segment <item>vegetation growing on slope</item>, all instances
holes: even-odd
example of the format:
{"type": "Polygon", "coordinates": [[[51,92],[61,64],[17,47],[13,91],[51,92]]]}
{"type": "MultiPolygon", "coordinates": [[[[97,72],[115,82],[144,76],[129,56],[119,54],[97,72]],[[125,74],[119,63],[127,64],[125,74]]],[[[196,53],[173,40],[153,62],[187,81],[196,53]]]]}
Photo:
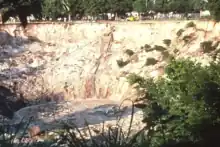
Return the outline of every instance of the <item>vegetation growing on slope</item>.
{"type": "Polygon", "coordinates": [[[144,97],[140,99],[146,104],[141,106],[145,114],[145,118],[143,121],[148,125],[148,135],[150,135],[149,142],[149,147],[159,147],[164,144],[172,145],[175,144],[179,145],[185,143],[186,146],[190,144],[201,144],[205,146],[219,143],[217,136],[220,132],[219,128],[220,124],[219,120],[220,112],[220,65],[213,63],[209,66],[202,67],[201,64],[192,62],[188,59],[181,59],[179,60],[172,60],[168,65],[165,70],[167,77],[155,81],[152,79],[146,79],[137,75],[133,75],[128,77],[130,84],[138,83],[139,84],[138,88],[143,88],[147,91],[144,97]]]}

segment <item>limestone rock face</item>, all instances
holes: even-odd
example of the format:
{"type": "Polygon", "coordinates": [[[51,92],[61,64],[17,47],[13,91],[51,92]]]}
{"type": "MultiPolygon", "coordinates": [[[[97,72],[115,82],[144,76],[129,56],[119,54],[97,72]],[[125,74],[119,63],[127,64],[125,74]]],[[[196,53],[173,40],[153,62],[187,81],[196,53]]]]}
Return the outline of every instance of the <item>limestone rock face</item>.
{"type": "MultiPolygon", "coordinates": [[[[15,106],[22,106],[13,110],[15,111],[9,111],[8,105],[6,105],[5,97],[1,95],[0,110],[2,115],[7,115],[12,119],[9,124],[18,124],[24,116],[26,121],[31,117],[35,118],[34,122],[39,128],[30,128],[34,135],[43,130],[60,126],[62,120],[66,122],[72,121],[80,125],[84,124],[84,117],[94,124],[99,124],[106,120],[115,123],[116,117],[106,116],[107,112],[112,112],[113,104],[118,106],[123,100],[128,99],[134,101],[144,95],[145,89],[136,89],[136,85],[129,85],[127,78],[128,75],[133,73],[141,76],[154,78],[156,81],[159,77],[164,78],[164,68],[171,57],[180,58],[192,57],[192,59],[207,65],[211,61],[219,62],[219,25],[214,29],[209,27],[209,33],[205,39],[204,35],[204,31],[207,27],[206,23],[197,21],[195,28],[185,28],[186,22],[160,21],[162,22],[151,22],[143,24],[139,23],[112,23],[110,25],[94,23],[68,24],[31,24],[26,31],[15,36],[12,34],[17,27],[14,25],[1,27],[4,31],[0,32],[0,80],[2,84],[10,85],[16,81],[19,87],[18,91],[22,93],[24,97],[30,100],[29,103],[34,105],[23,108],[22,102],[15,106]],[[203,53],[200,43],[205,41],[213,41],[212,45],[217,47],[210,53],[203,53]],[[183,28],[183,33],[177,37],[177,32],[183,28]],[[165,39],[171,41],[170,46],[164,43],[165,39]],[[106,106],[101,107],[104,103],[106,106]],[[125,51],[130,50],[130,53],[125,51]]],[[[131,102],[125,103],[127,110],[124,118],[131,119],[131,102]]],[[[142,114],[137,111],[134,118],[135,122],[134,126],[139,127],[142,114]]],[[[16,104],[14,100],[10,105],[16,104]]],[[[128,122],[123,126],[128,126],[128,122]]],[[[14,97],[13,94],[10,98],[14,97]]]]}
{"type": "MultiPolygon", "coordinates": [[[[126,77],[133,72],[142,76],[157,78],[159,76],[163,76],[163,68],[166,64],[171,54],[177,58],[190,56],[207,65],[213,59],[209,56],[201,53],[200,44],[204,40],[203,35],[205,34],[201,30],[207,27],[200,22],[196,22],[197,28],[185,28],[186,22],[160,22],[148,24],[127,23],[129,24],[117,23],[106,24],[88,23],[76,24],[72,25],[68,24],[31,24],[26,31],[26,35],[28,34],[39,39],[41,41],[31,40],[18,46],[18,41],[11,36],[5,32],[0,32],[0,44],[4,44],[10,38],[14,39],[16,47],[2,45],[1,54],[6,52],[11,55],[13,54],[13,58],[16,62],[16,66],[12,68],[11,64],[4,62],[1,67],[2,75],[5,75],[4,79],[8,79],[12,78],[20,83],[20,89],[29,99],[43,97],[47,100],[55,100],[56,99],[63,100],[67,99],[90,98],[111,99],[120,101],[126,97],[135,98],[136,93],[128,83],[126,77]],[[169,46],[165,45],[163,39],[170,39],[171,43],[169,46]],[[181,29],[185,31],[177,38],[177,32],[181,29]],[[157,61],[154,64],[150,63],[146,63],[149,59],[157,61]],[[125,50],[131,50],[134,55],[128,55],[125,50]],[[183,40],[190,36],[188,42],[183,40]]],[[[217,42],[218,35],[217,30],[213,30],[209,36],[210,40],[217,42]]],[[[15,29],[15,26],[10,27],[15,29]]]]}

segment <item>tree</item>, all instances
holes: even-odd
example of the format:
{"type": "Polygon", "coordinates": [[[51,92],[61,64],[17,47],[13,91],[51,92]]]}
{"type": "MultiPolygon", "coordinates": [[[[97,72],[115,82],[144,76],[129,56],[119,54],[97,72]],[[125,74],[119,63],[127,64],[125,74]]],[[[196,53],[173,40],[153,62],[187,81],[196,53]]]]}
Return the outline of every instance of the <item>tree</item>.
{"type": "Polygon", "coordinates": [[[106,5],[105,0],[91,0],[87,1],[83,1],[83,4],[82,2],[85,11],[85,15],[86,14],[90,15],[95,16],[101,13],[104,13],[104,10],[103,10],[105,6],[106,5]]]}
{"type": "Polygon", "coordinates": [[[70,6],[71,8],[70,1],[68,0],[43,0],[43,1],[42,5],[43,9],[42,13],[44,17],[49,18],[56,19],[58,16],[63,15],[61,16],[65,15],[68,15],[71,11],[70,6]]]}
{"type": "Polygon", "coordinates": [[[175,11],[181,13],[187,13],[192,11],[193,9],[192,5],[190,5],[190,1],[192,0],[173,0],[169,2],[170,11],[175,11]]]}
{"type": "Polygon", "coordinates": [[[145,12],[147,8],[146,5],[147,7],[146,2],[146,0],[135,0],[133,3],[133,10],[140,12],[145,12]]]}
{"type": "Polygon", "coordinates": [[[69,0],[70,8],[70,13],[72,16],[76,16],[78,14],[80,18],[84,15],[85,11],[85,8],[83,6],[83,0],[69,0]]]}
{"type": "Polygon", "coordinates": [[[127,12],[131,12],[133,9],[133,0],[107,0],[106,6],[107,5],[109,6],[108,10],[110,10],[108,11],[117,15],[123,15],[127,12]]]}
{"type": "Polygon", "coordinates": [[[190,6],[190,7],[194,9],[192,10],[198,12],[202,9],[206,9],[207,5],[208,4],[204,1],[206,0],[191,0],[190,2],[189,0],[190,6]]]}
{"type": "Polygon", "coordinates": [[[207,4],[208,5],[208,9],[210,10],[212,17],[216,22],[219,22],[220,20],[220,0],[209,0],[207,4]]]}
{"type": "Polygon", "coordinates": [[[20,22],[21,20],[21,25],[25,28],[27,25],[27,16],[31,15],[32,13],[36,18],[40,18],[43,16],[41,15],[42,9],[41,5],[42,1],[40,0],[4,0],[0,2],[0,8],[4,8],[3,14],[2,15],[2,19],[3,23],[7,21],[8,20],[10,16],[16,16],[18,15],[20,22]]]}

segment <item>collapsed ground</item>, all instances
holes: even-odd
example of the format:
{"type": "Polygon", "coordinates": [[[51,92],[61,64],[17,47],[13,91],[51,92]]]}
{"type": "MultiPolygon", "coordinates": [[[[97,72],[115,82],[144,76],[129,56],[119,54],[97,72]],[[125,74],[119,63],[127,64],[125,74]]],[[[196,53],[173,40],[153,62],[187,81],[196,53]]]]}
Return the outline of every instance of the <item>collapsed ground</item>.
{"type": "MultiPolygon", "coordinates": [[[[83,109],[95,107],[96,102],[91,100],[89,102],[84,99],[102,99],[103,104],[109,104],[118,103],[125,98],[134,99],[139,98],[134,88],[128,84],[126,77],[131,73],[156,77],[163,75],[163,69],[169,59],[173,57],[177,58],[182,57],[192,57],[198,61],[207,64],[214,59],[217,63],[219,59],[218,51],[219,47],[219,25],[213,30],[211,22],[201,22],[197,21],[193,23],[189,22],[165,22],[161,22],[144,24],[134,23],[123,24],[118,23],[106,24],[89,23],[83,24],[40,24],[33,27],[29,32],[28,36],[10,37],[7,39],[1,39],[2,46],[1,53],[2,58],[1,67],[1,79],[5,85],[11,85],[15,81],[18,83],[19,91],[30,101],[35,105],[41,103],[47,104],[52,101],[60,102],[61,103],[65,100],[72,101],[73,108],[75,98],[89,105],[83,109]],[[205,50],[211,47],[211,50],[205,50]]],[[[25,116],[30,109],[25,108],[18,111],[13,119],[13,122],[17,120],[17,114],[25,116]]],[[[36,109],[34,113],[40,110],[36,109]]]]}

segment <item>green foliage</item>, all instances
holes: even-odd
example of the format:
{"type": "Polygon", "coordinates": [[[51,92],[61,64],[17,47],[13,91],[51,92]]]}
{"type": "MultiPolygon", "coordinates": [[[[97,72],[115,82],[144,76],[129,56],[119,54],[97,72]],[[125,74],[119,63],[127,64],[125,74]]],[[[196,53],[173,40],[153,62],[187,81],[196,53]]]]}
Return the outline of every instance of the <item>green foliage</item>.
{"type": "Polygon", "coordinates": [[[166,52],[162,52],[163,58],[163,60],[169,59],[171,55],[170,54],[168,51],[164,51],[166,52]]]}
{"type": "Polygon", "coordinates": [[[171,42],[171,40],[169,39],[164,39],[163,42],[165,45],[170,46],[171,42]]]}
{"type": "Polygon", "coordinates": [[[145,52],[149,52],[154,50],[155,49],[151,48],[151,46],[147,44],[145,44],[143,48],[145,49],[145,52]]]}
{"type": "Polygon", "coordinates": [[[219,0],[209,0],[207,4],[208,5],[208,9],[209,9],[213,19],[217,22],[219,22],[220,20],[220,14],[219,16],[220,12],[220,8],[219,10],[220,2],[219,0]]]}
{"type": "Polygon", "coordinates": [[[178,30],[176,34],[178,36],[176,37],[180,37],[184,31],[185,30],[182,29],[178,30]]]}
{"type": "Polygon", "coordinates": [[[156,11],[162,12],[166,12],[175,11],[181,13],[185,13],[195,11],[199,11],[201,9],[205,8],[205,2],[202,0],[168,0],[155,0],[157,1],[152,0],[148,0],[147,2],[148,8],[149,9],[156,11]]]}
{"type": "Polygon", "coordinates": [[[105,0],[108,2],[104,4],[108,6],[108,11],[113,13],[117,13],[119,15],[123,15],[127,12],[131,12],[133,7],[132,4],[133,6],[133,0],[105,0]]]}
{"type": "Polygon", "coordinates": [[[204,53],[208,53],[216,49],[216,47],[211,45],[214,43],[211,41],[203,41],[205,42],[201,42],[200,45],[201,48],[204,53]]]}
{"type": "Polygon", "coordinates": [[[215,50],[213,54],[211,56],[213,60],[216,64],[219,64],[220,62],[220,50],[218,49],[219,50],[215,50]]]}
{"type": "Polygon", "coordinates": [[[189,43],[192,39],[192,36],[188,35],[185,35],[183,38],[183,42],[184,40],[185,44],[189,43]]]}
{"type": "Polygon", "coordinates": [[[195,23],[191,21],[192,22],[187,23],[185,27],[186,28],[196,27],[196,24],[195,23]]]}
{"type": "Polygon", "coordinates": [[[167,50],[165,47],[157,45],[156,44],[153,48],[154,50],[162,52],[167,50]]]}
{"type": "Polygon", "coordinates": [[[135,74],[129,74],[127,78],[128,81],[130,85],[132,85],[138,83],[138,85],[143,86],[141,87],[145,86],[145,79],[144,78],[139,76],[135,74]]]}
{"type": "Polygon", "coordinates": [[[124,61],[121,59],[122,60],[118,60],[116,61],[119,67],[122,68],[131,62],[129,61],[124,61]]]}
{"type": "Polygon", "coordinates": [[[179,52],[179,50],[178,49],[174,49],[173,52],[175,54],[179,52]]]}
{"type": "Polygon", "coordinates": [[[56,19],[57,16],[62,15],[68,14],[69,11],[70,13],[70,4],[68,0],[43,0],[43,4],[42,5],[43,9],[42,13],[44,17],[49,17],[53,19],[56,19]],[[54,9],[55,8],[57,9],[54,9]]]}
{"type": "Polygon", "coordinates": [[[146,5],[146,0],[135,0],[133,3],[133,10],[137,11],[138,12],[145,12],[147,10],[146,5]]]}
{"type": "MultiPolygon", "coordinates": [[[[157,1],[151,0],[94,0],[87,1],[81,0],[26,0],[0,0],[0,8],[4,8],[8,9],[9,8],[16,9],[21,6],[30,6],[30,10],[33,14],[39,18],[43,15],[45,17],[50,17],[54,19],[61,16],[65,16],[71,14],[74,18],[78,13],[81,17],[84,15],[89,15],[93,16],[109,12],[119,15],[123,16],[127,12],[136,11],[141,12],[145,12],[148,10],[152,10],[158,12],[168,12],[172,11],[184,13],[193,12],[205,8],[206,3],[202,0],[155,0],[157,1]]],[[[211,11],[212,15],[217,19],[218,15],[218,2],[211,1],[208,6],[211,11]]],[[[25,13],[27,14],[31,13],[26,11],[25,13]]]]}
{"type": "Polygon", "coordinates": [[[220,65],[214,64],[213,63],[209,66],[201,66],[201,64],[192,62],[188,59],[181,59],[177,60],[172,60],[165,69],[167,77],[155,81],[152,79],[145,79],[136,75],[128,76],[130,84],[141,83],[138,88],[143,88],[148,90],[143,98],[146,106],[143,110],[146,118],[143,121],[148,125],[149,147],[159,147],[163,144],[170,144],[171,142],[178,143],[186,141],[198,142],[203,141],[203,143],[212,139],[209,143],[218,142],[218,140],[213,140],[213,136],[220,133],[219,125],[220,103],[220,65]]]}
{"type": "Polygon", "coordinates": [[[28,22],[27,21],[27,16],[32,15],[30,14],[34,15],[35,18],[40,19],[42,18],[41,11],[42,13],[42,5],[41,7],[42,1],[40,0],[7,0],[4,0],[0,1],[0,9],[4,8],[3,9],[2,18],[2,22],[4,23],[11,17],[19,16],[18,17],[23,27],[26,27],[28,22]]]}
{"type": "Polygon", "coordinates": [[[147,66],[152,65],[158,64],[157,63],[158,61],[156,59],[152,58],[147,58],[145,65],[147,66]]]}
{"type": "Polygon", "coordinates": [[[150,49],[152,47],[148,44],[145,44],[144,47],[146,49],[150,49]]]}
{"type": "Polygon", "coordinates": [[[132,56],[134,53],[135,52],[129,49],[128,48],[125,52],[128,56],[132,56]]]}

